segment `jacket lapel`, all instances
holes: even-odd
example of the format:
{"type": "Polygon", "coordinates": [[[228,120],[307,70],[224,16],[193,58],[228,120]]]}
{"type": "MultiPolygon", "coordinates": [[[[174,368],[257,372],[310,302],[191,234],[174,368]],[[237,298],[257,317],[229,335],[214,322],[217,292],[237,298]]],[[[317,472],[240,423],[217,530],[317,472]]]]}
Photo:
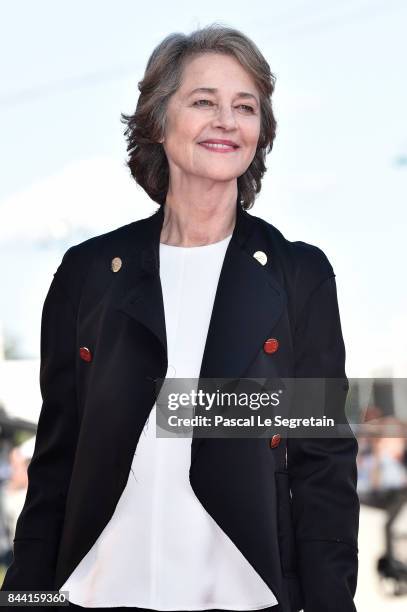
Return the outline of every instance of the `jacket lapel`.
{"type": "Polygon", "coordinates": [[[153,215],[143,221],[145,225],[143,236],[143,245],[141,251],[136,258],[131,256],[125,269],[125,274],[127,282],[127,289],[117,305],[117,309],[123,312],[148,329],[157,337],[162,346],[165,358],[167,362],[167,344],[164,307],[161,283],[159,275],[159,252],[160,236],[164,215],[164,210],[161,206],[153,215]]]}

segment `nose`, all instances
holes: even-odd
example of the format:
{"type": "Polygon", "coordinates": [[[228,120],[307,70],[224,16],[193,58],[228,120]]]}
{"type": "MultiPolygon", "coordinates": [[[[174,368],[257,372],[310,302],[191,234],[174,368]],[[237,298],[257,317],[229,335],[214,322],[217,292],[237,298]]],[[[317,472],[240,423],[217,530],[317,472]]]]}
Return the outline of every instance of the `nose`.
{"type": "Polygon", "coordinates": [[[215,116],[213,120],[213,127],[222,127],[226,129],[231,129],[235,128],[237,124],[235,115],[234,110],[226,105],[218,105],[218,111],[215,116]]]}

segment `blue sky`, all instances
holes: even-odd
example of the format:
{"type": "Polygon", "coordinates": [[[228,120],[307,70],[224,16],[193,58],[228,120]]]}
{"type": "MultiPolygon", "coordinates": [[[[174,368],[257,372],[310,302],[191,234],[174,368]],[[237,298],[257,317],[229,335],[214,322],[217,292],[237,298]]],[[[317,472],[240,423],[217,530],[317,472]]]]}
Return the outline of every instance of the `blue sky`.
{"type": "Polygon", "coordinates": [[[407,162],[407,91],[405,76],[407,4],[401,0],[274,1],[186,3],[118,1],[23,2],[18,0],[3,7],[0,34],[2,64],[0,90],[1,165],[0,200],[0,254],[2,261],[2,293],[0,321],[5,333],[16,338],[23,355],[38,357],[41,307],[52,276],[68,246],[151,213],[155,206],[132,180],[124,165],[126,152],[120,113],[134,111],[138,94],[137,83],[156,44],[171,31],[188,31],[215,21],[241,29],[255,41],[267,59],[277,79],[273,103],[279,128],[262,188],[252,213],[273,222],[287,238],[316,244],[326,252],[336,272],[343,331],[347,346],[347,376],[393,375],[407,376],[406,224],[407,162]]]}

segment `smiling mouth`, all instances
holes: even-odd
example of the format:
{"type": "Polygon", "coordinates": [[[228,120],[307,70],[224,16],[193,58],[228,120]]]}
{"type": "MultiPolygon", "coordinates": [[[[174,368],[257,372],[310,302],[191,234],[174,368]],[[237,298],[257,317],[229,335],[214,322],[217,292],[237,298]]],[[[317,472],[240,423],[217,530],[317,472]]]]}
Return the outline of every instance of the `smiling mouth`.
{"type": "Polygon", "coordinates": [[[209,150],[222,153],[232,152],[236,151],[240,147],[236,146],[227,145],[216,143],[212,143],[202,142],[197,144],[209,150]]]}

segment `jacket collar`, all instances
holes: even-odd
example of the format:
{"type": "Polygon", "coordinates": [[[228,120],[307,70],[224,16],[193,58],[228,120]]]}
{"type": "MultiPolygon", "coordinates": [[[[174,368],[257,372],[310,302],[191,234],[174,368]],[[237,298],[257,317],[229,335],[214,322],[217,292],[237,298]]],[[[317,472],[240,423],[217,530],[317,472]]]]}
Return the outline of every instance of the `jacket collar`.
{"type": "MultiPolygon", "coordinates": [[[[165,211],[165,205],[162,205],[155,213],[145,220],[145,233],[144,231],[145,246],[142,250],[142,268],[148,274],[159,274],[159,252],[160,236],[163,224],[165,211]]],[[[236,204],[236,218],[234,230],[231,239],[237,246],[242,247],[252,228],[253,222],[253,218],[243,208],[237,201],[236,204]]]]}
{"type": "MultiPolygon", "coordinates": [[[[228,378],[243,377],[245,371],[271,333],[282,313],[286,302],[286,294],[273,269],[273,256],[263,220],[249,214],[237,200],[235,226],[224,257],[207,336],[201,367],[200,378],[228,378]],[[256,251],[264,251],[268,261],[263,265],[253,256],[256,251]]],[[[118,309],[146,327],[159,340],[163,359],[157,367],[157,378],[165,378],[168,366],[167,343],[163,297],[159,271],[159,256],[160,236],[164,218],[164,209],[162,205],[153,215],[142,220],[143,232],[141,252],[137,258],[139,270],[129,266],[127,272],[135,280],[129,280],[130,289],[119,302],[118,309]]]]}

